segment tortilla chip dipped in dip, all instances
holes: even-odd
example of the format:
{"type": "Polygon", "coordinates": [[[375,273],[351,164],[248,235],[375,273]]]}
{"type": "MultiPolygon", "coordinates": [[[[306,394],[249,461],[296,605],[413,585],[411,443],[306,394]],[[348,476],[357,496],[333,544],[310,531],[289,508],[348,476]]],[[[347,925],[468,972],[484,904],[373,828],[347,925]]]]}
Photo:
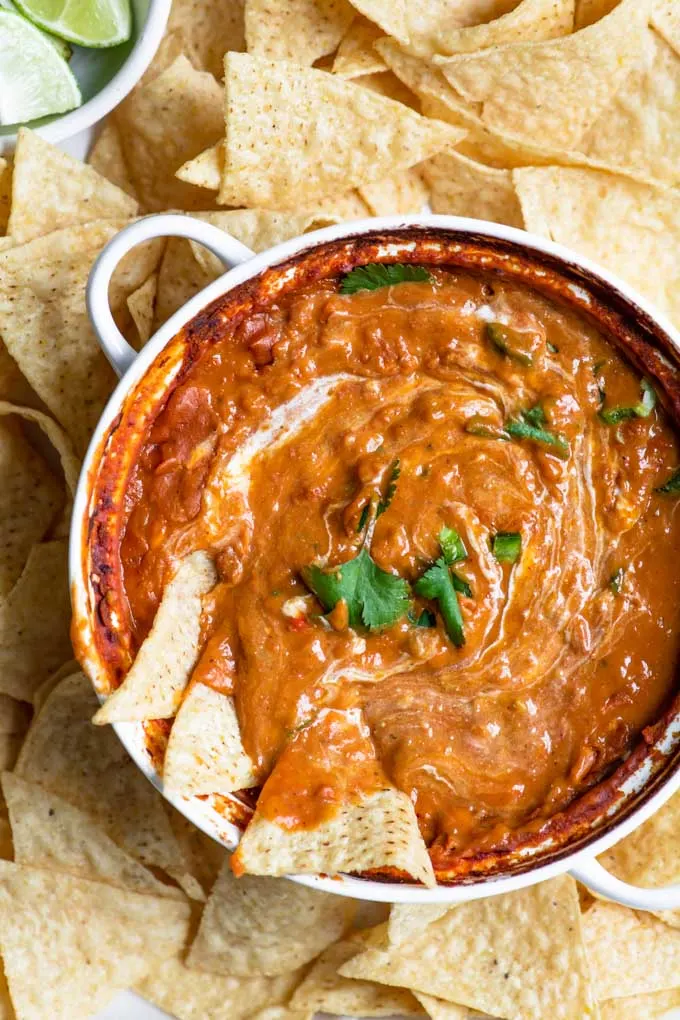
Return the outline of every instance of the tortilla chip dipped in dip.
{"type": "Polygon", "coordinates": [[[98,472],[91,529],[101,627],[95,633],[98,656],[108,667],[109,696],[95,722],[144,721],[169,792],[238,804],[245,833],[231,864],[235,874],[355,873],[430,884],[478,876],[548,832],[558,846],[614,796],[613,777],[671,701],[680,634],[679,449],[670,413],[680,405],[673,379],[614,317],[581,312],[559,272],[516,263],[511,273],[492,251],[475,261],[443,235],[415,231],[407,260],[382,262],[390,235],[370,235],[320,247],[287,267],[275,267],[218,299],[173,340],[129,398],[98,472]],[[169,386],[160,379],[178,349],[183,359],[169,386]]]}

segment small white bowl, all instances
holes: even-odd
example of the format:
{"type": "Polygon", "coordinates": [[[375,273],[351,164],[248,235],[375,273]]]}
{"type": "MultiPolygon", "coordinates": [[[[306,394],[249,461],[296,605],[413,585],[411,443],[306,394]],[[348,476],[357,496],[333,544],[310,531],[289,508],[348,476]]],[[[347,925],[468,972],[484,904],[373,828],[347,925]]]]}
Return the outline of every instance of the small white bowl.
{"type": "MultiPolygon", "coordinates": [[[[40,136],[53,143],[58,143],[91,127],[123,100],[143,75],[154,56],[164,35],[172,0],[131,0],[133,19],[131,38],[118,46],[107,48],[88,48],[74,47],[70,66],[79,84],[83,98],[83,104],[72,111],[35,120],[23,125],[37,131],[40,136]]],[[[0,128],[0,152],[13,148],[16,141],[15,125],[0,128]]]]}

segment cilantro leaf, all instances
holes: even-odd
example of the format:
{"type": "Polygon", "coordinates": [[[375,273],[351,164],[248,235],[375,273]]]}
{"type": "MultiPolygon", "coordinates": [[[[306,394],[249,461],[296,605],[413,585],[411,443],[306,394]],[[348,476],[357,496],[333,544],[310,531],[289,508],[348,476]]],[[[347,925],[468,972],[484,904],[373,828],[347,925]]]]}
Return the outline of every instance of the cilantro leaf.
{"type": "Polygon", "coordinates": [[[680,466],[670,476],[665,483],[655,488],[653,491],[662,494],[680,494],[680,466]]]}
{"type": "Polygon", "coordinates": [[[414,591],[423,597],[437,601],[448,635],[456,647],[462,647],[465,643],[462,614],[448,564],[442,555],[414,585],[414,591]]]}
{"type": "Polygon", "coordinates": [[[332,569],[325,569],[315,565],[305,568],[302,572],[305,582],[319,600],[327,612],[331,612],[339,600],[344,600],[348,608],[350,626],[355,627],[363,624],[371,631],[392,625],[405,614],[409,606],[409,586],[405,580],[382,569],[372,559],[366,548],[362,548],[356,557],[332,569]]]}
{"type": "Polygon", "coordinates": [[[401,472],[399,459],[396,459],[392,465],[388,484],[384,499],[379,502],[377,507],[376,518],[381,516],[389,507],[393,499],[396,492],[397,484],[401,472]]]}
{"type": "Polygon", "coordinates": [[[405,282],[433,282],[433,278],[424,267],[411,265],[378,263],[357,267],[346,275],[343,279],[340,286],[340,294],[352,294],[364,290],[372,290],[405,282]]]}
{"type": "Polygon", "coordinates": [[[533,356],[526,348],[526,335],[517,330],[498,322],[488,322],[486,326],[486,334],[491,344],[498,353],[528,367],[533,366],[533,356]]]}
{"type": "Polygon", "coordinates": [[[551,432],[545,428],[546,418],[544,411],[540,404],[520,413],[520,419],[510,419],[505,426],[505,430],[513,439],[533,441],[539,445],[550,448],[559,458],[566,459],[569,455],[569,445],[567,441],[561,434],[551,432]]]}

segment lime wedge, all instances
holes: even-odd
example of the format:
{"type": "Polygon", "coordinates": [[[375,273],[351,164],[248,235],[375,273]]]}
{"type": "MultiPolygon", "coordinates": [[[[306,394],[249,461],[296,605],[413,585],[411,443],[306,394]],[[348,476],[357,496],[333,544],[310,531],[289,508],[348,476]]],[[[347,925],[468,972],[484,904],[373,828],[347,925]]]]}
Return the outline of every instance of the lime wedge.
{"type": "Polygon", "coordinates": [[[18,7],[31,21],[52,34],[84,47],[111,47],[130,39],[132,23],[130,0],[16,0],[18,7]]]}
{"type": "Polygon", "coordinates": [[[78,85],[66,62],[45,35],[19,15],[5,9],[0,10],[0,125],[25,123],[43,116],[65,112],[79,106],[82,100],[78,85]]]}
{"type": "MultiPolygon", "coordinates": [[[[59,53],[65,60],[69,60],[72,54],[71,46],[64,40],[51,35],[48,33],[43,33],[46,39],[52,43],[59,53]]],[[[0,0],[0,8],[2,8],[18,13],[16,5],[10,0],[0,0]]]]}

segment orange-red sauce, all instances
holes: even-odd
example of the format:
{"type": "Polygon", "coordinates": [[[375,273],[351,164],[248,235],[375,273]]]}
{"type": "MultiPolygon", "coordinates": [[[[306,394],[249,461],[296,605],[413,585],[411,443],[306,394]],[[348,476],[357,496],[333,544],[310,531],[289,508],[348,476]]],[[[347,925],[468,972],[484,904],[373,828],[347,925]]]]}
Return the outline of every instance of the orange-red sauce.
{"type": "Polygon", "coordinates": [[[144,638],[175,560],[200,547],[215,551],[221,581],[205,605],[203,653],[194,675],[235,697],[244,743],[263,782],[276,768],[283,749],[295,745],[270,783],[266,810],[289,826],[314,825],[344,799],[389,780],[412,798],[425,839],[445,855],[499,844],[507,833],[559,811],[611,769],[673,693],[680,632],[680,500],[653,493],[679,462],[676,435],[662,411],[610,427],[597,416],[604,387],[607,406],[639,401],[640,377],[582,316],[517,283],[459,272],[435,271],[435,280],[343,296],[333,281],[313,285],[250,319],[201,358],[155,420],[128,488],[128,519],[120,554],[137,640],[144,638]],[[414,583],[439,555],[437,535],[444,524],[459,531],[470,555],[456,568],[472,587],[473,598],[461,597],[466,643],[454,648],[433,605],[414,597],[416,615],[426,605],[436,613],[436,629],[416,628],[406,616],[384,631],[329,627],[300,573],[310,563],[339,564],[357,554],[363,537],[357,530],[363,505],[383,495],[396,458],[401,471],[393,501],[377,522],[370,552],[380,566],[414,583]],[[501,441],[468,434],[466,421],[483,419],[495,428],[540,401],[551,429],[569,440],[568,460],[527,441],[501,441]],[[287,439],[280,432],[239,471],[233,457],[291,401],[295,423],[311,386],[327,395],[287,439]],[[531,367],[498,353],[485,335],[489,318],[522,331],[532,355],[531,367]],[[495,561],[489,539],[499,531],[522,533],[522,556],[515,565],[495,561]],[[362,719],[362,738],[352,743],[342,715],[362,719]],[[619,594],[608,581],[621,567],[625,570],[619,594]]]}

